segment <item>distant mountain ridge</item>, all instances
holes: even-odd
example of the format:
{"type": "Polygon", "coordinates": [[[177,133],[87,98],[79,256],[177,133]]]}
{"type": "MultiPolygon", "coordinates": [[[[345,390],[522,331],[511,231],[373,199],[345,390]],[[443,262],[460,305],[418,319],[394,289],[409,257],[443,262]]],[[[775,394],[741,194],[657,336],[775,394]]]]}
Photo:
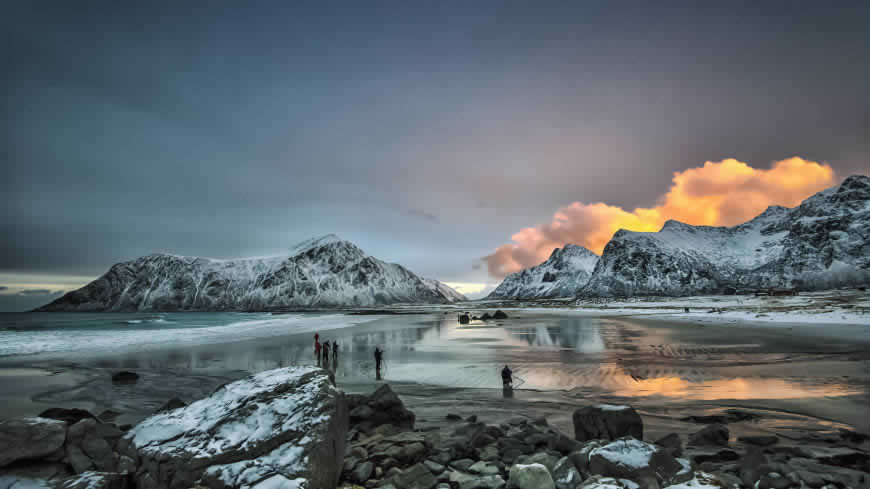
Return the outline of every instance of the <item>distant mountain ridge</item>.
{"type": "Polygon", "coordinates": [[[559,270],[558,280],[547,282],[555,276],[551,270],[558,261],[559,248],[545,263],[508,276],[487,299],[531,299],[567,296],[573,286],[583,281],[573,295],[591,297],[651,295],[682,296],[774,287],[795,287],[803,289],[818,289],[840,284],[870,283],[870,176],[855,175],[847,178],[839,185],[813,195],[794,208],[771,206],[758,216],[740,225],[729,227],[695,226],[672,220],[667,221],[658,232],[617,231],[608,243],[592,269],[564,267],[559,270]]]}
{"type": "Polygon", "coordinates": [[[708,293],[720,293],[730,289],[753,289],[775,287],[817,288],[839,281],[865,281],[870,275],[870,176],[850,176],[841,184],[813,195],[793,209],[773,205],[751,221],[732,227],[693,226],[676,221],[667,221],[659,232],[618,231],[606,246],[590,280],[581,291],[581,295],[600,296],[664,295],[681,296],[708,293]]]}
{"type": "Polygon", "coordinates": [[[245,311],[287,307],[359,307],[405,303],[448,303],[466,300],[464,296],[439,281],[422,278],[398,264],[388,263],[367,255],[357,246],[334,235],[325,236],[305,241],[293,247],[287,255],[225,260],[182,256],[158,253],[114,265],[102,276],[84,287],[68,293],[37,311],[245,311]]]}
{"type": "Polygon", "coordinates": [[[563,248],[555,248],[549,258],[544,262],[538,265],[507,276],[498,287],[489,294],[485,299],[536,299],[566,297],[574,297],[588,281],[599,258],[596,254],[581,246],[567,243],[563,248]]]}

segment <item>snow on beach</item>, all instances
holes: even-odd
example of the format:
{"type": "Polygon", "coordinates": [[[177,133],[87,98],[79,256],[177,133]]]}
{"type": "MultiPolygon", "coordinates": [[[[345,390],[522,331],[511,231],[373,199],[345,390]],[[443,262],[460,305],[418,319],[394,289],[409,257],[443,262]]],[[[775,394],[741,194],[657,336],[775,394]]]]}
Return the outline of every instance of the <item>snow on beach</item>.
{"type": "Polygon", "coordinates": [[[758,296],[750,295],[671,297],[650,297],[601,300],[584,300],[557,303],[555,308],[535,307],[521,308],[528,312],[554,312],[588,316],[611,317],[622,316],[684,322],[786,324],[791,325],[808,324],[870,325],[870,293],[852,289],[800,293],[796,296],[758,296]]]}

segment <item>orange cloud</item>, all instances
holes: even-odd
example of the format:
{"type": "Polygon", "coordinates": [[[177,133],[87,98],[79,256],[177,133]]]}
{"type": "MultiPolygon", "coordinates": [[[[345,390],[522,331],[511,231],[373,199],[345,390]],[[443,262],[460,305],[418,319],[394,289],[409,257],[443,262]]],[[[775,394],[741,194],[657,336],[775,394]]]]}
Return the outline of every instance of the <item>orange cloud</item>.
{"type": "Polygon", "coordinates": [[[550,223],[523,229],[512,236],[513,243],[502,245],[492,254],[485,257],[490,275],[500,278],[545,261],[554,248],[570,243],[581,245],[599,254],[615,232],[620,229],[649,232],[659,230],[666,220],[672,219],[695,225],[731,226],[744,222],[758,215],[771,205],[794,206],[813,194],[835,184],[835,173],[829,165],[794,157],[772,163],[771,169],[757,169],[734,159],[727,159],[720,162],[707,162],[701,167],[674,173],[670,189],[659,200],[656,206],[649,208],[637,208],[630,212],[620,207],[599,202],[590,204],[575,202],[558,210],[550,223]]]}

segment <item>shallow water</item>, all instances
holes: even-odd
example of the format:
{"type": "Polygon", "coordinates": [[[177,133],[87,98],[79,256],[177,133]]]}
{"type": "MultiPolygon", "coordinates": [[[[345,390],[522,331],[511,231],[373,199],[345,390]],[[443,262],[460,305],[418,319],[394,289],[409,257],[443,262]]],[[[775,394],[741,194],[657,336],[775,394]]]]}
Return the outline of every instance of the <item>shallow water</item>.
{"type": "MultiPolygon", "coordinates": [[[[280,366],[313,363],[312,333],[319,330],[322,340],[337,341],[341,352],[329,361],[341,385],[361,385],[375,381],[373,349],[380,345],[385,351],[384,381],[402,383],[412,382],[448,389],[486,389],[501,397],[500,369],[507,363],[514,370],[516,392],[557,391],[568,399],[615,399],[633,403],[710,402],[761,406],[776,400],[777,406],[839,420],[866,406],[870,387],[869,338],[833,339],[799,335],[784,329],[641,322],[625,318],[602,318],[518,311],[509,320],[459,325],[455,313],[390,316],[355,316],[336,314],[203,314],[183,313],[152,315],[48,315],[54,326],[40,323],[40,315],[26,318],[30,327],[0,332],[13,346],[29,354],[6,356],[0,363],[19,366],[74,364],[92,369],[139,369],[152,375],[138,389],[121,392],[115,386],[95,384],[77,394],[77,399],[99,396],[104,404],[116,396],[124,397],[128,406],[174,392],[185,393],[208,377],[224,379],[280,366]],[[157,318],[167,323],[147,323],[157,318]]],[[[42,396],[46,402],[57,402],[64,397],[42,396]]]]}

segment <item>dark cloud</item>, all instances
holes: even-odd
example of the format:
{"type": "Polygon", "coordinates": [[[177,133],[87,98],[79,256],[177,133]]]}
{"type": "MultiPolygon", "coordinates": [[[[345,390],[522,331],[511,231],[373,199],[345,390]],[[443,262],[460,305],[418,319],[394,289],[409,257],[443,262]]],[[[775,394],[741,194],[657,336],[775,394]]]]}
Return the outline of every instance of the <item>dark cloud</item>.
{"type": "Polygon", "coordinates": [[[793,6],[782,2],[729,2],[727,7],[680,8],[634,1],[607,9],[581,2],[542,5],[496,2],[359,4],[355,2],[209,2],[207,8],[193,3],[160,1],[139,3],[47,1],[10,4],[0,17],[0,89],[5,96],[0,117],[0,207],[0,272],[100,275],[113,263],[157,251],[220,257],[278,253],[307,237],[334,232],[357,243],[372,254],[444,281],[482,282],[488,279],[484,268],[469,269],[469,260],[489,254],[519,229],[545,221],[568,202],[604,202],[627,209],[651,205],[677,171],[730,157],[760,165],[792,155],[829,163],[840,176],[867,169],[866,124],[870,64],[860,63],[870,39],[866,26],[870,5],[863,2],[793,6]]]}

